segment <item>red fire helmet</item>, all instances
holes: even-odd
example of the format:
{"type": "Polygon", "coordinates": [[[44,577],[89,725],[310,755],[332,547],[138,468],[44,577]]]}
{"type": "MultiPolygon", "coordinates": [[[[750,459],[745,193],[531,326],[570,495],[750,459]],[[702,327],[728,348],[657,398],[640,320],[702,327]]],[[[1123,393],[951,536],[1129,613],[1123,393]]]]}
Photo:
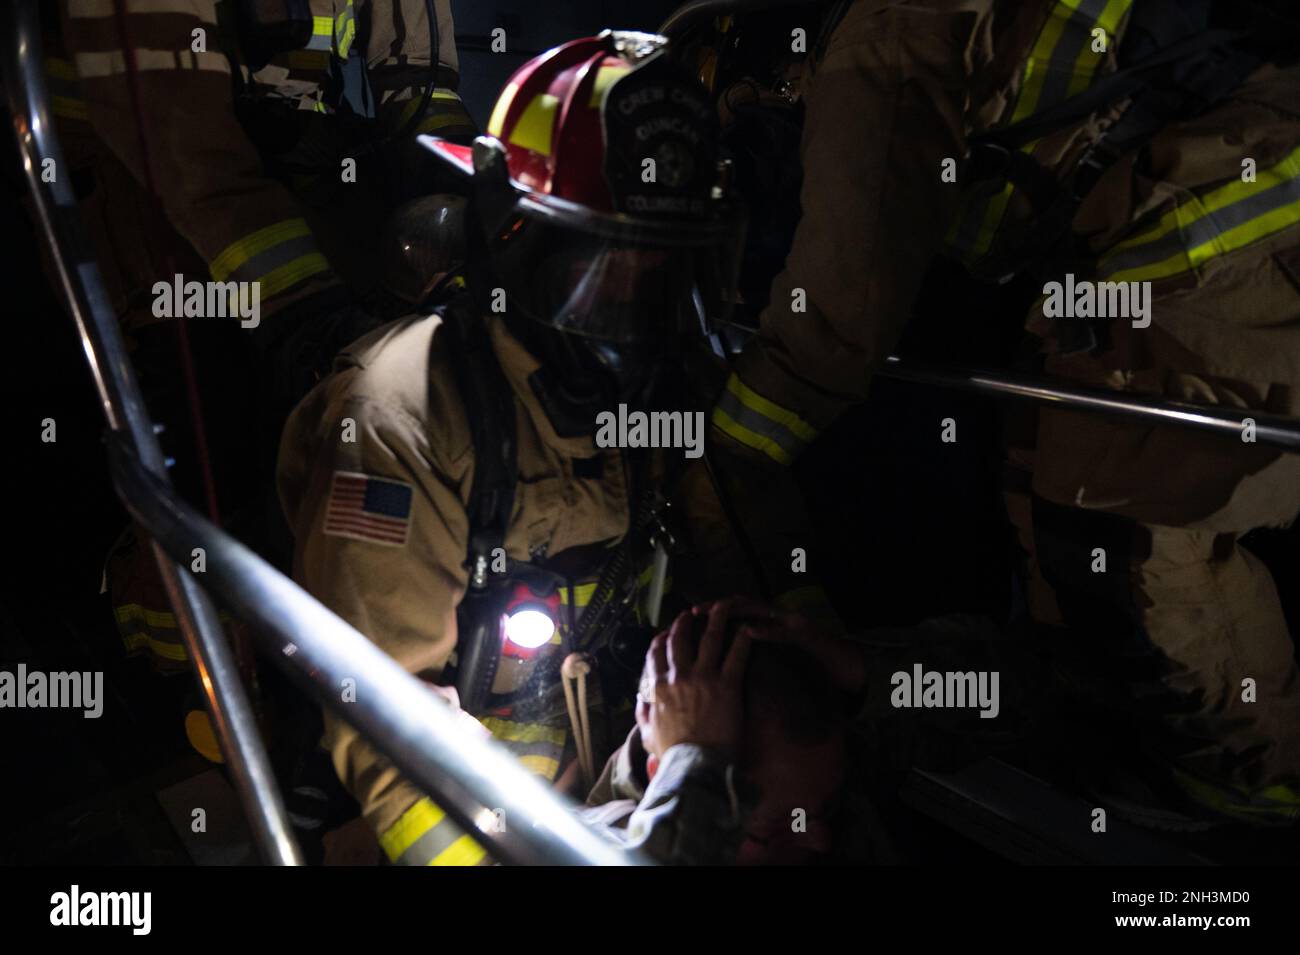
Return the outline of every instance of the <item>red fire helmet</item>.
{"type": "Polygon", "coordinates": [[[640,343],[662,336],[687,315],[702,311],[707,319],[723,319],[733,301],[744,219],[724,191],[716,109],[705,89],[670,60],[664,38],[648,34],[607,31],[601,35],[564,44],[528,62],[513,75],[497,101],[485,135],[468,147],[426,135],[420,142],[472,179],[476,213],[496,279],[507,292],[507,306],[551,327],[613,343],[640,343]]]}

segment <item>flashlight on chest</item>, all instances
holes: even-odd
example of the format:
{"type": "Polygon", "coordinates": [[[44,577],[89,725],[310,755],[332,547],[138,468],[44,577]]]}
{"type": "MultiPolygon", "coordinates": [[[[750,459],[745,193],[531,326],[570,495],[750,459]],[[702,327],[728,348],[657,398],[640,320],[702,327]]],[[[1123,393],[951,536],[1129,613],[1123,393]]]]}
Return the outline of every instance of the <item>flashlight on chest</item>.
{"type": "Polygon", "coordinates": [[[470,588],[462,605],[462,629],[459,636],[456,687],[460,697],[462,708],[474,715],[484,712],[491,697],[499,663],[506,658],[522,663],[533,660],[556,639],[560,608],[559,594],[550,586],[540,594],[524,580],[509,585],[505,592],[491,588],[470,588]]]}
{"type": "Polygon", "coordinates": [[[553,641],[557,632],[557,622],[559,618],[560,602],[557,592],[546,596],[538,596],[527,583],[520,583],[515,586],[505,607],[502,620],[502,655],[526,658],[535,657],[540,649],[553,641]]]}

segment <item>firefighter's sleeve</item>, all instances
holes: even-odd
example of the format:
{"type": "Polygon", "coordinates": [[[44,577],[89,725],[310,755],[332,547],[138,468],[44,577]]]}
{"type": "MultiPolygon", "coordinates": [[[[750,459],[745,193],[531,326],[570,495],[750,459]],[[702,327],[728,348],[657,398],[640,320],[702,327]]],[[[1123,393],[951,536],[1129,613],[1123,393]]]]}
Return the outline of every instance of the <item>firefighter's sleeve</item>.
{"type": "Polygon", "coordinates": [[[223,52],[214,0],[153,0],[147,4],[128,0],[125,24],[138,72],[143,130],[133,108],[125,47],[112,0],[61,0],[65,40],[95,132],[144,186],[148,183],[140,143],[147,143],[149,166],[167,221],[207,262],[213,279],[223,282],[259,282],[261,309],[267,314],[296,298],[336,281],[291,193],[265,173],[261,159],[237,119],[234,106],[232,64],[223,52]]]}
{"type": "Polygon", "coordinates": [[[713,409],[711,430],[719,472],[724,472],[778,601],[812,610],[821,599],[799,586],[799,549],[804,549],[809,573],[816,573],[804,515],[784,502],[800,497],[788,466],[844,409],[867,398],[870,377],[888,356],[901,333],[957,201],[957,185],[941,181],[943,159],[961,157],[961,49],[943,18],[921,10],[872,10],[870,4],[854,4],[836,30],[808,88],[801,156],[803,165],[802,214],[784,270],[775,278],[757,337],[748,344],[713,409]],[[793,600],[781,599],[797,590],[805,591],[793,600]]]}
{"type": "Polygon", "coordinates": [[[628,822],[625,844],[662,865],[723,865],[733,863],[742,838],[744,822],[752,805],[752,796],[738,779],[733,761],[716,751],[690,744],[680,744],[668,750],[628,822]]]}
{"type": "MultiPolygon", "coordinates": [[[[431,679],[440,673],[457,641],[455,609],[467,584],[463,564],[468,523],[458,492],[429,448],[424,426],[401,410],[349,395],[330,399],[324,391],[346,392],[346,382],[334,378],[306,398],[287,423],[279,464],[281,497],[295,537],[295,578],[312,594],[414,674],[431,679]]],[[[325,742],[340,777],[393,861],[414,864],[472,864],[485,860],[484,851],[347,723],[325,708],[325,742]]],[[[344,685],[336,688],[344,704],[361,704],[344,685]]]]}
{"type": "Polygon", "coordinates": [[[945,229],[957,207],[958,185],[942,180],[943,160],[961,157],[961,45],[944,28],[944,19],[912,11],[893,9],[872,13],[861,3],[841,22],[810,84],[801,152],[805,175],[801,195],[802,215],[784,271],[776,278],[757,339],[746,350],[715,411],[714,424],[732,440],[776,462],[786,464],[848,405],[865,400],[870,376],[887,358],[909,317],[927,267],[940,248],[945,229]]]}

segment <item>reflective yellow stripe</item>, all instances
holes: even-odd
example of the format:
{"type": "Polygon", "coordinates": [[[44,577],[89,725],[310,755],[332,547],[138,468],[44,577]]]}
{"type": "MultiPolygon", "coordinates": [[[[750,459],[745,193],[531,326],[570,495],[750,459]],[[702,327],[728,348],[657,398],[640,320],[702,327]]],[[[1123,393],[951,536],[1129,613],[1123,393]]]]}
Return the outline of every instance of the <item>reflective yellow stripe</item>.
{"type": "Polygon", "coordinates": [[[549,94],[543,94],[534,98],[526,108],[509,136],[509,143],[546,155],[550,155],[552,144],[555,114],[560,102],[558,98],[549,94]]]}
{"type": "Polygon", "coordinates": [[[353,0],[346,0],[346,8],[336,16],[334,23],[333,35],[335,43],[335,51],[338,57],[346,60],[355,34],[355,18],[353,4],[353,0]]]}
{"type": "Polygon", "coordinates": [[[519,762],[531,772],[548,780],[553,780],[558,773],[559,767],[559,759],[538,755],[526,755],[519,757],[519,762]]]}
{"type": "Polygon", "coordinates": [[[784,408],[745,385],[736,374],[732,374],[727,382],[726,388],[713,409],[712,422],[719,430],[741,443],[764,453],[780,464],[790,464],[807,443],[816,437],[817,431],[794,412],[784,408]]]}
{"type": "Polygon", "coordinates": [[[115,608],[116,619],[120,623],[140,622],[149,627],[161,629],[178,629],[174,613],[150,610],[138,604],[126,604],[115,608]]]}
{"type": "Polygon", "coordinates": [[[1300,148],[1296,149],[1274,166],[1257,174],[1255,183],[1235,180],[1175,205],[1154,224],[1113,247],[1102,256],[1099,270],[1102,277],[1111,281],[1133,281],[1154,280],[1196,270],[1210,260],[1245,247],[1300,223],[1300,148]]]}
{"type": "Polygon", "coordinates": [[[268,273],[260,279],[262,300],[268,299],[285,290],[313,276],[330,272],[330,265],[321,253],[309,253],[268,273]]]}
{"type": "Polygon", "coordinates": [[[736,422],[722,409],[715,406],[712,413],[712,423],[724,433],[746,446],[762,452],[781,464],[788,465],[793,459],[775,441],[749,430],[736,422]]]}
{"type": "Polygon", "coordinates": [[[566,740],[565,731],[561,728],[532,723],[519,723],[495,717],[485,717],[481,721],[496,738],[504,741],[524,743],[547,742],[563,747],[566,740]]]}
{"type": "MultiPolygon", "coordinates": [[[[580,609],[588,605],[598,585],[597,581],[577,585],[573,588],[575,606],[580,609]]],[[[558,588],[561,604],[567,606],[569,602],[569,594],[567,586],[558,588]]]]}
{"type": "Polygon", "coordinates": [[[409,809],[387,830],[379,837],[381,846],[391,862],[437,866],[471,866],[479,864],[486,858],[488,852],[469,834],[454,835],[460,830],[441,808],[427,798],[422,798],[409,809]],[[409,852],[418,846],[415,858],[407,858],[409,852]],[[439,851],[434,852],[448,838],[451,842],[439,851]],[[417,858],[428,851],[434,853],[430,858],[417,858]],[[434,836],[434,831],[444,827],[445,831],[434,836]],[[421,846],[421,840],[426,840],[426,844],[421,846]]]}
{"type": "Polygon", "coordinates": [[[564,729],[536,723],[519,723],[495,717],[485,717],[480,720],[498,740],[515,749],[526,748],[531,751],[515,754],[518,761],[530,771],[550,781],[557,776],[567,737],[564,729]]]}
{"type": "Polygon", "coordinates": [[[1031,116],[1038,106],[1044,83],[1050,71],[1053,52],[1061,40],[1070,19],[1077,9],[1079,0],[1059,0],[1053,7],[1025,62],[1023,80],[1011,118],[1011,123],[1019,122],[1031,116]]]}
{"type": "Polygon", "coordinates": [[[133,652],[145,648],[156,655],[172,661],[183,662],[188,661],[188,656],[183,644],[165,641],[146,633],[136,632],[124,637],[123,641],[127,652],[133,652]]]}
{"type": "Polygon", "coordinates": [[[780,406],[749,388],[734,372],[729,378],[726,387],[733,394],[746,406],[767,418],[784,426],[797,437],[808,443],[817,437],[817,431],[794,412],[780,406]]]}
{"type": "MultiPolygon", "coordinates": [[[[1113,42],[1133,0],[1058,0],[1036,39],[1023,67],[1023,79],[1009,122],[1013,124],[1028,119],[1040,109],[1049,107],[1083,91],[1090,85],[1106,55],[1092,49],[1092,30],[1100,28],[1106,31],[1108,43],[1113,42]],[[1064,58],[1075,43],[1079,49],[1072,55],[1067,70],[1064,58]]],[[[948,231],[947,242],[954,252],[969,264],[987,253],[1000,229],[1015,188],[1008,183],[992,196],[973,195],[966,200],[948,231]]],[[[1035,140],[1020,148],[1032,155],[1042,141],[1035,140]]]]}
{"type": "Polygon", "coordinates": [[[487,855],[486,850],[469,835],[463,835],[427,864],[434,866],[476,866],[485,859],[487,855]]]}
{"type": "MultiPolygon", "coordinates": [[[[1106,54],[1095,52],[1090,41],[1081,50],[1074,64],[1073,76],[1066,91],[1067,98],[1078,94],[1087,89],[1106,54]]],[[[1093,25],[1092,29],[1099,27],[1107,32],[1107,49],[1117,36],[1121,23],[1131,7],[1133,0],[1108,0],[1107,4],[1093,25]]]]}
{"type": "Polygon", "coordinates": [[[242,281],[257,281],[261,283],[260,293],[263,301],[312,276],[329,272],[329,262],[318,252],[305,220],[299,218],[283,221],[264,228],[231,244],[211,262],[210,270],[214,279],[222,281],[232,277],[242,281]]]}
{"type": "Polygon", "coordinates": [[[380,836],[380,844],[391,861],[395,861],[421,837],[445,819],[445,812],[428,798],[421,798],[380,836]]]}
{"type": "Polygon", "coordinates": [[[304,219],[294,218],[267,226],[233,243],[220,253],[209,265],[214,279],[221,281],[255,256],[285,242],[310,235],[310,229],[304,219]]]}
{"type": "MultiPolygon", "coordinates": [[[[115,618],[119,626],[124,644],[129,652],[147,645],[153,653],[171,660],[184,661],[188,659],[175,615],[171,612],[151,610],[139,604],[132,603],[114,607],[115,618]],[[175,637],[162,631],[174,631],[175,637]]],[[[229,626],[233,619],[224,611],[220,611],[218,617],[223,626],[229,626]]]]}
{"type": "Polygon", "coordinates": [[[305,49],[320,52],[327,52],[332,49],[334,36],[334,21],[331,17],[313,16],[313,34],[305,49]]]}

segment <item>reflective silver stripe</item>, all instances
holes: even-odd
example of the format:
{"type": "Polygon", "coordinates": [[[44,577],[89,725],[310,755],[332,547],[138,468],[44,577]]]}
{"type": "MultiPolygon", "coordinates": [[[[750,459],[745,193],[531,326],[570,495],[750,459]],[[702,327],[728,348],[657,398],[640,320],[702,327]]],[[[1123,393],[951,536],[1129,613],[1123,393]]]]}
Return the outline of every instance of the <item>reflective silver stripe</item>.
{"type": "Polygon", "coordinates": [[[346,58],[352,42],[355,37],[355,12],[352,0],[346,0],[346,8],[335,18],[334,37],[338,44],[338,55],[346,58]]]}
{"type": "Polygon", "coordinates": [[[1054,45],[1050,58],[1048,73],[1044,80],[1034,112],[1063,102],[1068,96],[1068,87],[1074,76],[1074,66],[1083,50],[1091,43],[1093,29],[1097,27],[1109,0],[1083,0],[1067,20],[1065,29],[1054,45]]]}
{"type": "Polygon", "coordinates": [[[1104,277],[1159,263],[1208,243],[1236,228],[1273,211],[1300,201],[1300,178],[1291,178],[1269,188],[1208,213],[1185,225],[1176,225],[1169,231],[1143,244],[1129,247],[1103,259],[1101,272],[1104,277]]]}
{"type": "MultiPolygon", "coordinates": [[[[177,71],[194,70],[230,74],[231,70],[229,63],[223,54],[210,52],[196,53],[189,50],[174,51],[164,50],[136,49],[134,52],[137,66],[140,71],[177,71]]],[[[79,77],[83,80],[107,77],[126,73],[127,69],[124,55],[121,49],[97,53],[76,53],[74,60],[79,77]]]]}
{"type": "Polygon", "coordinates": [[[330,17],[315,16],[313,20],[313,36],[304,49],[316,51],[329,52],[333,50],[334,22],[330,17]]]}
{"type": "Polygon", "coordinates": [[[267,276],[276,269],[301,257],[317,251],[317,247],[313,236],[309,233],[285,240],[253,256],[221,278],[239,281],[255,281],[267,276]]]}
{"type": "Polygon", "coordinates": [[[396,865],[417,866],[425,866],[440,855],[465,834],[450,817],[444,815],[442,820],[423,834],[395,860],[396,865]]]}
{"type": "Polygon", "coordinates": [[[773,442],[791,459],[795,458],[807,443],[783,425],[748,407],[728,388],[723,391],[715,406],[733,420],[736,424],[773,442]]]}
{"type": "MultiPolygon", "coordinates": [[[[1070,86],[1076,82],[1090,81],[1102,61],[1090,62],[1089,54],[1093,30],[1100,28],[1109,34],[1115,30],[1131,8],[1131,0],[1057,0],[1024,61],[1022,85],[1016,94],[1009,118],[1011,123],[1026,119],[1062,102],[1082,90],[1070,86]]],[[[965,197],[946,242],[949,252],[970,264],[988,252],[995,242],[1014,189],[1009,182],[985,183],[965,197]]],[[[1031,155],[1039,143],[1033,142],[1020,148],[1031,155]]]]}

